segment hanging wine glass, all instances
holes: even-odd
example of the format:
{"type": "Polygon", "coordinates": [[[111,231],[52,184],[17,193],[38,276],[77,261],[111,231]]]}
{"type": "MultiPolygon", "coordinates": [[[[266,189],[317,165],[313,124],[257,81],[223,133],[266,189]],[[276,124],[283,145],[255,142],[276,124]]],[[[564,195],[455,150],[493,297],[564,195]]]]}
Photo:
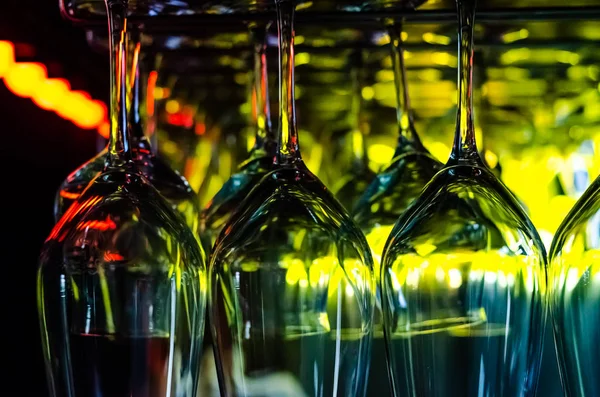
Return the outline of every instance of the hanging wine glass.
{"type": "Polygon", "coordinates": [[[46,241],[41,256],[37,280],[38,310],[50,396],[97,396],[125,397],[130,396],[194,396],[197,385],[198,361],[203,331],[207,284],[204,255],[191,231],[171,206],[142,174],[134,162],[127,121],[125,77],[127,45],[127,1],[106,0],[110,36],[111,72],[111,92],[110,99],[111,129],[106,166],[102,173],[94,178],[55,226],[46,241]]]}
{"type": "MultiPolygon", "coordinates": [[[[141,41],[139,32],[133,32],[133,45],[134,51],[131,64],[131,74],[128,98],[131,102],[129,117],[129,126],[131,133],[132,154],[140,170],[177,211],[183,216],[188,226],[196,233],[198,226],[198,217],[199,209],[196,195],[185,179],[158,156],[153,151],[149,141],[144,132],[144,121],[142,117],[142,91],[141,87],[142,77],[140,71],[141,49],[141,41]]],[[[81,166],[67,177],[58,190],[55,202],[55,220],[58,221],[61,217],[78,198],[93,178],[103,171],[109,156],[108,146],[92,159],[81,166]]],[[[153,101],[155,98],[146,98],[146,101],[153,101]]]]}
{"type": "Polygon", "coordinates": [[[428,151],[423,145],[415,128],[413,114],[410,104],[404,60],[400,25],[392,22],[387,23],[390,39],[391,56],[394,74],[394,81],[397,103],[397,116],[399,132],[398,144],[391,163],[381,171],[368,187],[359,201],[354,211],[354,218],[367,237],[377,266],[384,244],[395,222],[413,200],[418,197],[422,189],[442,166],[428,151]]]}
{"type": "MultiPolygon", "coordinates": [[[[374,259],[376,276],[379,277],[379,265],[385,242],[398,218],[419,195],[424,187],[443,166],[428,151],[423,145],[415,128],[413,113],[410,104],[402,43],[401,26],[388,20],[387,25],[390,38],[390,44],[397,104],[397,118],[399,134],[398,143],[394,156],[390,164],[381,171],[364,192],[354,211],[354,218],[367,238],[374,259]]],[[[374,335],[369,386],[369,393],[390,395],[385,355],[385,343],[383,337],[383,328],[381,312],[381,302],[378,293],[374,322],[374,335]]]]}
{"type": "Polygon", "coordinates": [[[600,304],[598,262],[600,243],[599,235],[600,225],[600,178],[596,178],[576,203],[557,230],[550,249],[551,274],[550,281],[550,305],[554,328],[554,333],[559,361],[559,366],[565,397],[600,395],[600,380],[596,377],[600,366],[598,359],[598,338],[600,327],[600,321],[597,315],[600,304]]]}
{"type": "Polygon", "coordinates": [[[268,91],[267,44],[268,25],[266,26],[251,26],[251,34],[254,44],[253,101],[253,112],[255,116],[256,130],[254,147],[250,150],[248,158],[241,164],[237,172],[229,179],[212,199],[201,213],[200,220],[201,239],[207,251],[211,250],[218,235],[233,211],[238,208],[240,204],[250,191],[266,174],[274,169],[273,159],[277,150],[277,140],[271,125],[268,91]]]}
{"type": "Polygon", "coordinates": [[[333,189],[336,197],[348,211],[352,211],[357,201],[364,192],[376,175],[369,167],[369,163],[367,151],[362,93],[364,85],[364,62],[363,58],[364,54],[361,50],[355,50],[350,56],[352,83],[352,102],[350,113],[352,129],[345,139],[349,142],[345,145],[350,147],[351,157],[351,167],[348,173],[342,177],[333,189]]]}
{"type": "Polygon", "coordinates": [[[370,351],[373,292],[372,262],[366,241],[340,204],[305,166],[300,155],[294,101],[294,2],[286,0],[277,1],[280,66],[280,110],[278,152],[275,157],[275,170],[265,176],[226,223],[216,242],[211,258],[209,283],[210,315],[221,391],[223,395],[308,396],[364,396],[370,351]]]}
{"type": "Polygon", "coordinates": [[[473,26],[476,0],[457,0],[459,26],[459,91],[457,124],[453,150],[444,169],[438,172],[419,197],[397,221],[384,250],[382,261],[381,281],[385,336],[388,353],[391,383],[394,395],[431,396],[521,396],[535,394],[539,370],[546,310],[545,304],[546,268],[545,250],[539,236],[522,208],[507,189],[483,164],[477,150],[472,115],[473,26]]]}

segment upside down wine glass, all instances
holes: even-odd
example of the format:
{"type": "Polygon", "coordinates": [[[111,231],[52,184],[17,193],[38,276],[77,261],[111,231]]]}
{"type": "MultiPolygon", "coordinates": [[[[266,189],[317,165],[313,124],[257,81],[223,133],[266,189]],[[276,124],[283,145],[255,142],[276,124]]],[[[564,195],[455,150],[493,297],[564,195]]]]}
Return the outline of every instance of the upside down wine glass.
{"type": "Polygon", "coordinates": [[[357,201],[375,177],[375,173],[369,168],[369,161],[367,153],[362,90],[364,86],[364,55],[362,50],[355,50],[350,56],[350,67],[352,83],[352,101],[350,113],[351,130],[344,139],[351,141],[345,146],[350,148],[350,156],[351,160],[350,169],[340,180],[333,189],[336,197],[348,211],[352,211],[357,201]]]}
{"type": "Polygon", "coordinates": [[[195,396],[200,342],[203,332],[207,285],[205,259],[196,239],[181,217],[141,173],[134,161],[127,123],[125,76],[126,72],[127,23],[127,1],[106,0],[111,58],[111,130],[105,169],[94,178],[55,226],[46,241],[40,259],[37,282],[38,309],[49,391],[51,396],[87,397],[91,396],[140,397],[195,396]]]}
{"type": "MultiPolygon", "coordinates": [[[[413,113],[410,104],[401,35],[401,25],[392,21],[386,21],[389,36],[395,89],[397,102],[397,118],[399,134],[397,147],[392,161],[375,178],[364,192],[352,214],[355,220],[367,238],[374,259],[376,279],[380,277],[380,260],[385,243],[395,223],[405,210],[419,195],[424,187],[443,166],[428,151],[422,143],[415,127],[413,113]]],[[[369,395],[376,393],[387,397],[390,393],[385,354],[385,343],[383,335],[383,319],[381,313],[381,296],[378,292],[374,320],[374,334],[369,385],[369,395]]]]}
{"type": "MultiPolygon", "coordinates": [[[[185,178],[167,164],[161,157],[156,155],[152,149],[151,145],[144,133],[144,120],[141,114],[142,98],[140,64],[142,55],[140,33],[136,31],[134,36],[133,45],[134,52],[131,60],[131,72],[127,92],[127,97],[131,102],[128,120],[131,137],[131,151],[135,162],[142,173],[167,200],[175,210],[183,216],[187,224],[193,232],[197,233],[199,208],[197,196],[185,178]]],[[[109,146],[71,173],[61,185],[58,190],[55,202],[55,218],[57,222],[68,209],[77,199],[92,180],[104,170],[109,156],[109,146]]],[[[154,101],[154,98],[146,98],[146,101],[154,101]]]]}
{"type": "Polygon", "coordinates": [[[567,397],[600,395],[600,380],[597,375],[600,368],[598,340],[600,333],[600,321],[598,314],[600,307],[600,272],[599,268],[600,248],[600,176],[588,188],[571,210],[558,229],[553,240],[550,250],[551,275],[550,280],[550,305],[553,321],[555,342],[559,360],[559,366],[564,393],[567,397]]]}
{"type": "Polygon", "coordinates": [[[534,227],[514,197],[482,162],[477,151],[472,115],[473,28],[476,0],[457,0],[460,50],[459,56],[458,103],[457,125],[453,149],[447,164],[430,182],[419,197],[397,221],[384,250],[382,261],[381,280],[384,326],[392,389],[395,396],[526,396],[535,394],[539,370],[546,311],[546,263],[544,247],[534,227]]]}
{"type": "Polygon", "coordinates": [[[294,105],[294,2],[286,0],[277,1],[280,66],[279,70],[280,108],[278,151],[275,157],[275,170],[265,176],[226,223],[216,242],[211,259],[209,282],[210,314],[221,392],[225,396],[364,396],[370,351],[374,284],[372,274],[372,261],[366,241],[341,205],[318,179],[305,166],[300,155],[294,105]]]}
{"type": "Polygon", "coordinates": [[[398,143],[391,163],[380,172],[364,192],[353,212],[353,217],[367,238],[372,251],[376,266],[378,267],[385,242],[398,218],[402,214],[412,201],[418,197],[424,187],[443,166],[429,152],[423,145],[414,125],[414,118],[410,103],[402,44],[400,24],[391,21],[387,21],[394,77],[394,83],[397,102],[398,143]]]}
{"type": "Polygon", "coordinates": [[[271,122],[269,104],[268,87],[267,50],[267,26],[251,26],[251,34],[254,45],[253,99],[253,110],[256,126],[255,143],[249,154],[248,158],[241,164],[237,172],[233,175],[229,179],[212,199],[201,213],[200,218],[200,234],[206,251],[211,251],[217,237],[234,210],[238,208],[250,191],[266,174],[274,169],[273,159],[277,150],[277,141],[271,122]]]}

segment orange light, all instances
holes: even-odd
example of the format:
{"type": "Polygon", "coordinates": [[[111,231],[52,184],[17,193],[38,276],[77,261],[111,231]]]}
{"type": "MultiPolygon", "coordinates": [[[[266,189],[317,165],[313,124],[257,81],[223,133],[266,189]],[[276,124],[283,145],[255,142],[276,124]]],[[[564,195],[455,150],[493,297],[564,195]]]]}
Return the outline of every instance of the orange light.
{"type": "Polygon", "coordinates": [[[118,253],[109,251],[106,251],[104,255],[104,261],[107,262],[111,262],[120,261],[124,260],[124,257],[118,253]]]}
{"type": "Polygon", "coordinates": [[[155,70],[149,73],[147,85],[147,99],[146,103],[148,116],[154,116],[155,96],[155,91],[158,74],[155,70]]]}
{"type": "MultiPolygon", "coordinates": [[[[97,128],[99,133],[106,139],[109,135],[106,105],[100,101],[93,100],[88,93],[81,91],[70,92],[70,85],[67,80],[58,78],[48,79],[46,67],[41,63],[21,62],[15,62],[15,51],[13,42],[0,40],[0,78],[4,78],[5,86],[16,95],[22,97],[31,98],[34,103],[42,109],[54,111],[61,117],[68,119],[81,128],[86,129],[97,128]]],[[[154,71],[154,85],[157,76],[154,71]]]]}
{"type": "Polygon", "coordinates": [[[104,120],[100,125],[98,128],[98,132],[103,138],[108,139],[110,134],[110,122],[106,120],[104,120]]]}
{"type": "Polygon", "coordinates": [[[32,98],[33,102],[37,104],[40,107],[47,110],[52,110],[58,108],[64,100],[65,97],[69,94],[70,88],[70,84],[64,79],[47,79],[41,83],[33,94],[32,98]]]}
{"type": "Polygon", "coordinates": [[[205,134],[206,132],[206,124],[202,122],[197,122],[195,125],[195,134],[201,136],[205,134]]]}
{"type": "Polygon", "coordinates": [[[47,71],[44,65],[37,63],[24,63],[16,63],[10,67],[4,78],[5,78],[5,84],[15,95],[23,97],[31,97],[38,87],[47,78],[47,71]]]}
{"type": "Polygon", "coordinates": [[[8,72],[15,62],[14,47],[13,43],[8,41],[0,41],[0,77],[4,77],[8,72]]]}
{"type": "Polygon", "coordinates": [[[63,191],[61,189],[60,194],[60,196],[64,198],[72,200],[76,200],[80,197],[80,193],[75,193],[63,191]]]}

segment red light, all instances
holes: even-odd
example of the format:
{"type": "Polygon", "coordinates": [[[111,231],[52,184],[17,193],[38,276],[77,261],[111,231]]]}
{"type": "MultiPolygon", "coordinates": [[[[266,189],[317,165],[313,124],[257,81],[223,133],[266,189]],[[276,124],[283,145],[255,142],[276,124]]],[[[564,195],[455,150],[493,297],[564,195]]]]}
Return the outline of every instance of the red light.
{"type": "Polygon", "coordinates": [[[104,255],[104,261],[107,262],[111,262],[120,261],[124,260],[124,257],[118,253],[109,251],[106,251],[104,255]]]}
{"type": "Polygon", "coordinates": [[[5,76],[5,84],[15,95],[23,97],[31,97],[37,89],[40,84],[47,78],[47,71],[44,65],[37,63],[15,63],[8,71],[5,76]]]}
{"type": "Polygon", "coordinates": [[[195,134],[201,136],[205,134],[206,132],[206,125],[202,122],[196,122],[194,130],[195,130],[195,134]]]}

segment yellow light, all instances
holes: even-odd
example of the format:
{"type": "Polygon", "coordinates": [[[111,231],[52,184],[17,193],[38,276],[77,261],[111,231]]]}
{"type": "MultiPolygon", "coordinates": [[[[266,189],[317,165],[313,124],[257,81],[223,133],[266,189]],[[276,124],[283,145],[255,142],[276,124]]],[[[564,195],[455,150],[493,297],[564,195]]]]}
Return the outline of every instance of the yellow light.
{"type": "Polygon", "coordinates": [[[347,284],[345,288],[345,290],[346,296],[351,297],[355,296],[354,295],[354,291],[351,284],[347,284]]]}
{"type": "Polygon", "coordinates": [[[47,72],[45,66],[38,63],[15,63],[8,71],[5,76],[5,85],[16,95],[22,97],[31,97],[34,93],[39,85],[47,78],[47,72]]]}
{"type": "Polygon", "coordinates": [[[558,51],[556,58],[558,62],[574,65],[578,64],[580,60],[580,56],[576,53],[569,51],[564,50],[562,51],[558,51]]]}
{"type": "Polygon", "coordinates": [[[309,64],[310,62],[310,54],[308,53],[297,53],[295,57],[295,64],[296,66],[300,66],[305,64],[309,64]]]}
{"type": "Polygon", "coordinates": [[[179,112],[179,111],[181,108],[181,107],[178,101],[174,99],[170,99],[172,100],[167,101],[165,105],[165,111],[166,109],[167,113],[172,114],[179,112]]]}
{"type": "Polygon", "coordinates": [[[286,283],[290,285],[294,285],[298,283],[302,280],[306,280],[308,286],[308,276],[304,264],[301,260],[297,259],[292,259],[288,266],[286,276],[286,283]]]}
{"type": "Polygon", "coordinates": [[[308,1],[304,2],[301,2],[295,6],[296,11],[307,9],[311,7],[312,7],[313,3],[312,1],[308,1]]]}
{"type": "Polygon", "coordinates": [[[437,159],[441,162],[445,162],[448,160],[451,150],[449,146],[442,142],[436,141],[437,142],[432,142],[427,145],[431,154],[437,159]]]}
{"type": "Polygon", "coordinates": [[[361,94],[363,99],[368,101],[373,99],[375,94],[373,87],[369,86],[363,87],[361,94]]]}
{"type": "Polygon", "coordinates": [[[63,103],[70,90],[70,84],[65,79],[47,79],[40,84],[32,97],[33,102],[43,109],[50,110],[55,109],[63,103]]]}
{"type": "Polygon", "coordinates": [[[449,45],[451,42],[451,38],[446,36],[437,34],[432,32],[427,32],[422,35],[424,41],[430,44],[449,45]]]}
{"type": "Polygon", "coordinates": [[[517,31],[510,32],[505,34],[502,36],[502,40],[506,43],[511,43],[515,42],[519,40],[525,39],[529,37],[529,31],[524,28],[517,31]]]}
{"type": "Polygon", "coordinates": [[[434,52],[431,56],[431,61],[436,64],[446,66],[452,67],[456,67],[458,63],[458,61],[457,57],[449,53],[445,52],[434,52]]]}
{"type": "Polygon", "coordinates": [[[461,272],[457,269],[453,268],[448,270],[449,283],[448,284],[450,288],[454,288],[455,289],[459,288],[462,284],[462,277],[461,272]]]}
{"type": "Polygon", "coordinates": [[[154,98],[159,100],[167,98],[170,94],[170,89],[165,87],[155,87],[154,90],[154,98]]]}
{"type": "Polygon", "coordinates": [[[441,80],[441,79],[443,75],[441,71],[437,69],[431,68],[427,68],[418,72],[419,79],[430,82],[435,82],[441,80]]]}
{"type": "Polygon", "coordinates": [[[507,51],[500,56],[500,62],[506,65],[515,63],[529,59],[531,55],[530,49],[526,48],[518,48],[512,49],[507,51]]]}
{"type": "Polygon", "coordinates": [[[4,77],[13,65],[15,61],[14,48],[14,43],[7,41],[0,41],[0,78],[4,77]]]}
{"type": "Polygon", "coordinates": [[[491,168],[495,168],[497,166],[498,162],[498,156],[494,153],[488,150],[488,151],[485,152],[485,159],[487,163],[491,168]]]}
{"type": "Polygon", "coordinates": [[[301,35],[299,35],[294,38],[294,43],[297,45],[303,44],[305,41],[305,37],[301,35]]]}
{"type": "Polygon", "coordinates": [[[378,144],[373,144],[369,146],[368,151],[368,156],[371,162],[379,166],[387,164],[392,159],[395,149],[391,147],[384,144],[378,144]]]}

